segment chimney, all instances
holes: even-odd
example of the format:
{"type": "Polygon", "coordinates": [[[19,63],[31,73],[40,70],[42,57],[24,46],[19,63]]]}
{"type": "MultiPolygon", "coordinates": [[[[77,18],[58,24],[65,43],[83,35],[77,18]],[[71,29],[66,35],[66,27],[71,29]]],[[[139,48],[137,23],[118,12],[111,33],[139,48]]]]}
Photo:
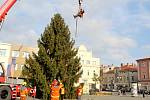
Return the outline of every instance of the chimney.
{"type": "Polygon", "coordinates": [[[127,67],[129,64],[130,63],[127,63],[127,67]]]}
{"type": "Polygon", "coordinates": [[[123,63],[121,63],[121,68],[123,65],[123,63]]]}

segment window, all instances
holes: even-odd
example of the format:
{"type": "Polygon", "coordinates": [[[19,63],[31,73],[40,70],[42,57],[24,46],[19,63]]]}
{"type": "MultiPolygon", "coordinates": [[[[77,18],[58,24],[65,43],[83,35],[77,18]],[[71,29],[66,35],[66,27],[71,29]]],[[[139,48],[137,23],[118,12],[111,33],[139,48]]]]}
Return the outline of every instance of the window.
{"type": "Polygon", "coordinates": [[[93,61],[93,65],[96,65],[96,61],[93,61]]]}
{"type": "Polygon", "coordinates": [[[6,51],[8,50],[4,49],[0,49],[0,57],[6,57],[6,51]]]}
{"type": "Polygon", "coordinates": [[[84,55],[80,55],[80,58],[84,57],[82,56],[84,55]]]}
{"type": "Polygon", "coordinates": [[[96,74],[95,73],[95,69],[93,72],[94,77],[96,74]]]}
{"type": "Polygon", "coordinates": [[[144,74],[144,79],[146,79],[146,76],[144,74]]]}
{"type": "Polygon", "coordinates": [[[88,72],[88,77],[89,75],[89,70],[88,72]]]}
{"type": "Polygon", "coordinates": [[[142,61],[141,63],[141,67],[145,67],[146,66],[146,62],[142,61]]]}
{"type": "Polygon", "coordinates": [[[133,82],[134,80],[134,76],[131,76],[132,80],[133,82]]]}
{"type": "Polygon", "coordinates": [[[120,75],[120,81],[122,81],[122,77],[120,75]]]}
{"type": "Polygon", "coordinates": [[[0,67],[0,76],[1,76],[3,72],[2,67],[0,67]]]}
{"type": "Polygon", "coordinates": [[[15,70],[19,69],[18,68],[18,65],[16,63],[14,66],[15,70]]]}
{"type": "Polygon", "coordinates": [[[15,50],[16,51],[12,51],[12,57],[19,57],[19,51],[15,50]]]}
{"type": "Polygon", "coordinates": [[[12,64],[14,64],[15,66],[16,62],[16,58],[12,58],[12,64]]]}
{"type": "Polygon", "coordinates": [[[86,64],[90,64],[90,61],[88,60],[87,59],[86,64]]]}
{"type": "Polygon", "coordinates": [[[127,77],[128,82],[129,81],[129,77],[127,77]]]}
{"type": "Polygon", "coordinates": [[[25,58],[29,58],[29,52],[23,52],[23,57],[25,58]]]}
{"type": "Polygon", "coordinates": [[[81,64],[84,64],[84,60],[81,60],[81,64]]]}

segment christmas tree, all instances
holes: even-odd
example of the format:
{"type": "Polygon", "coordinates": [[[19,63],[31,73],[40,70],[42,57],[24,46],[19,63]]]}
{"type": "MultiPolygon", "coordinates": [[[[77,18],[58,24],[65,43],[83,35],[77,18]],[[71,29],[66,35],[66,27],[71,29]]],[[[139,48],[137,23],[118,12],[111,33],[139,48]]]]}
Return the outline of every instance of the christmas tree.
{"type": "Polygon", "coordinates": [[[39,49],[38,54],[33,53],[33,56],[26,60],[25,69],[24,67],[23,73],[27,78],[28,79],[32,79],[36,81],[36,84],[39,89],[38,93],[43,94],[43,99],[47,98],[47,97],[49,93],[48,80],[50,83],[55,79],[59,80],[64,84],[65,90],[65,98],[70,99],[75,98],[75,95],[76,87],[74,87],[74,83],[76,83],[81,75],[82,71],[81,70],[80,60],[77,56],[78,49],[74,48],[75,41],[71,38],[71,34],[68,27],[65,23],[63,18],[62,18],[60,14],[55,14],[53,18],[51,18],[51,20],[50,24],[48,24],[43,33],[38,41],[38,47],[39,49]]]}

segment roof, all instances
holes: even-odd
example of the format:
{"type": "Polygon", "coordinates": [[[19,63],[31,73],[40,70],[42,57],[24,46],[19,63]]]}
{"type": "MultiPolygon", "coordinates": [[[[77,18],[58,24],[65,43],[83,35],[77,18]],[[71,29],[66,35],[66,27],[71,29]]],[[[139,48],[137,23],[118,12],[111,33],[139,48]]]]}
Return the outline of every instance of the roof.
{"type": "Polygon", "coordinates": [[[119,70],[122,71],[137,71],[137,68],[135,67],[133,68],[126,68],[119,70]]]}
{"type": "Polygon", "coordinates": [[[132,64],[133,65],[127,65],[121,66],[121,71],[137,71],[137,66],[136,66],[132,64]]]}
{"type": "Polygon", "coordinates": [[[150,57],[145,57],[147,58],[144,58],[136,60],[137,62],[146,60],[150,60],[150,57]]]}
{"type": "Polygon", "coordinates": [[[114,74],[114,70],[110,70],[107,72],[103,74],[114,74]]]}

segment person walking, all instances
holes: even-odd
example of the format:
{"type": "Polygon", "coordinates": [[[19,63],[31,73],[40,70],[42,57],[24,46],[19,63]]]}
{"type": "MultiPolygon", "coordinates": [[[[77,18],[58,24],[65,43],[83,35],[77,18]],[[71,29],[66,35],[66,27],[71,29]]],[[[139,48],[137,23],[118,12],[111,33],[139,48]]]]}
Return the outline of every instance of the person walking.
{"type": "Polygon", "coordinates": [[[145,98],[145,90],[142,91],[143,98],[145,98]]]}

